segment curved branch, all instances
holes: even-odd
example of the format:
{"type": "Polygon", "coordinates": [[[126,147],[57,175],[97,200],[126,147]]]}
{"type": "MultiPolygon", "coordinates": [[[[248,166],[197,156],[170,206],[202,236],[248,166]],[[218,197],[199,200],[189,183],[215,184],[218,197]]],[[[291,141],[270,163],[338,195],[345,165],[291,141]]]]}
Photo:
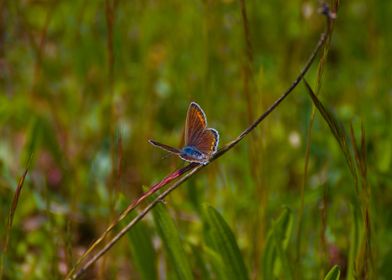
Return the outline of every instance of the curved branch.
{"type": "MultiPolygon", "coordinates": [[[[151,210],[155,205],[161,201],[174,190],[200,170],[223,155],[239,143],[242,139],[259,125],[268,115],[274,111],[277,107],[297,86],[304,77],[307,72],[314,61],[318,53],[328,37],[329,33],[327,29],[327,32],[322,33],[318,42],[308,59],[305,65],[297,77],[289,88],[256,120],[249,126],[237,137],[215,153],[207,164],[195,165],[195,163],[191,163],[180,170],[186,170],[187,174],[164,191],[145,208],[119,232],[101,249],[87,262],[83,266],[80,270],[73,274],[75,266],[67,276],[66,279],[76,279],[79,277],[104,254],[127,232],[151,210]]],[[[161,187],[157,188],[155,184],[148,192],[142,196],[143,200],[147,197],[147,193],[151,194],[157,191],[167,184],[168,182],[161,184],[166,178],[170,177],[170,175],[157,184],[161,187]]],[[[125,217],[124,213],[130,213],[127,210],[134,209],[134,203],[132,203],[120,217],[125,217]]],[[[180,173],[176,178],[177,178],[185,173],[180,173]]],[[[136,201],[140,202],[141,198],[136,201]]],[[[331,19],[327,17],[329,21],[331,19]]]]}

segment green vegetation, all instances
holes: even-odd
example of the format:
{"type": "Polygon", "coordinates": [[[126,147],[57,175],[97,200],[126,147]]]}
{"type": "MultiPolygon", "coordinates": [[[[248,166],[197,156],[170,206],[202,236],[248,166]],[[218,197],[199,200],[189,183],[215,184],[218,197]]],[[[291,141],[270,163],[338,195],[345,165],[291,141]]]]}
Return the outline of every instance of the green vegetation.
{"type": "Polygon", "coordinates": [[[392,146],[391,119],[392,93],[390,68],[392,64],[392,2],[359,0],[328,3],[337,17],[328,21],[319,12],[318,1],[247,1],[243,0],[167,1],[0,1],[0,221],[0,279],[64,279],[71,270],[85,279],[392,279],[392,146]],[[163,151],[149,144],[151,138],[178,148],[182,145],[186,111],[190,102],[195,101],[205,110],[209,125],[220,132],[220,149],[236,138],[273,104],[292,84],[305,66],[324,31],[328,36],[305,77],[286,98],[236,145],[226,150],[206,166],[188,165],[176,156],[167,157],[163,151]],[[156,193],[142,196],[153,185],[156,193]]]}

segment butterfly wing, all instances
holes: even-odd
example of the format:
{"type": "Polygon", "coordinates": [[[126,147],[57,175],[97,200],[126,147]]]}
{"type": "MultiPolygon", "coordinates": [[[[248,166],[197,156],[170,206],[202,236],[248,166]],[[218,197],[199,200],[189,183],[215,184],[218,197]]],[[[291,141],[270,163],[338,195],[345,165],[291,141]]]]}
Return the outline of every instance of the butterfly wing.
{"type": "Polygon", "coordinates": [[[195,141],[192,145],[194,147],[200,151],[202,153],[208,158],[210,158],[217,150],[218,145],[219,141],[219,134],[215,129],[211,128],[206,128],[201,134],[195,141]]]}
{"type": "Polygon", "coordinates": [[[193,156],[185,154],[181,154],[180,157],[182,159],[189,162],[195,163],[199,163],[204,164],[208,163],[209,158],[206,157],[202,158],[196,158],[193,156]]]}
{"type": "Polygon", "coordinates": [[[193,102],[192,101],[190,105],[189,106],[186,119],[185,130],[185,146],[193,146],[203,133],[207,126],[207,120],[205,114],[201,108],[197,103],[193,102]]]}
{"type": "Polygon", "coordinates": [[[214,128],[207,128],[207,120],[204,112],[198,104],[192,101],[188,109],[185,127],[185,146],[182,150],[151,140],[148,141],[153,145],[171,153],[178,155],[184,160],[191,162],[196,162],[206,164],[210,158],[217,150],[219,139],[219,134],[214,128]]]}
{"type": "Polygon", "coordinates": [[[153,140],[148,140],[151,145],[152,143],[152,145],[160,148],[166,151],[177,155],[181,154],[181,150],[178,149],[161,143],[157,142],[153,140]]]}

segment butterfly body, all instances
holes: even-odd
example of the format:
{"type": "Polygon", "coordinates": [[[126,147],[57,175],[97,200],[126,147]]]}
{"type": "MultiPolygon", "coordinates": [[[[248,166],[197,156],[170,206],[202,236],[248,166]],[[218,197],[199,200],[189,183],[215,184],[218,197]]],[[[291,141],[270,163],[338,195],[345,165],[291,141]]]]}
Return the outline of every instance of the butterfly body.
{"type": "Polygon", "coordinates": [[[187,146],[181,149],[181,153],[179,156],[183,159],[187,161],[191,161],[194,160],[202,162],[208,160],[208,158],[200,151],[195,147],[191,146],[187,146]]]}
{"type": "Polygon", "coordinates": [[[178,155],[182,159],[186,161],[207,164],[212,156],[217,150],[219,139],[219,134],[214,128],[207,128],[207,120],[204,112],[198,104],[192,101],[188,109],[185,127],[185,145],[181,150],[152,140],[148,140],[151,144],[172,153],[178,155]]]}

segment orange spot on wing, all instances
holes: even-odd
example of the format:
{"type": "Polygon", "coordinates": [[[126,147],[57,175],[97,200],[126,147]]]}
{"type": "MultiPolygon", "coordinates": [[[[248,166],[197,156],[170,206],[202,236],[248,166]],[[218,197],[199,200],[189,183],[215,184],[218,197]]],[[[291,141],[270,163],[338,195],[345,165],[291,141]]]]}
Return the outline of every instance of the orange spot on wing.
{"type": "Polygon", "coordinates": [[[206,123],[203,115],[200,111],[197,111],[196,113],[199,120],[203,125],[204,127],[206,123]]]}

